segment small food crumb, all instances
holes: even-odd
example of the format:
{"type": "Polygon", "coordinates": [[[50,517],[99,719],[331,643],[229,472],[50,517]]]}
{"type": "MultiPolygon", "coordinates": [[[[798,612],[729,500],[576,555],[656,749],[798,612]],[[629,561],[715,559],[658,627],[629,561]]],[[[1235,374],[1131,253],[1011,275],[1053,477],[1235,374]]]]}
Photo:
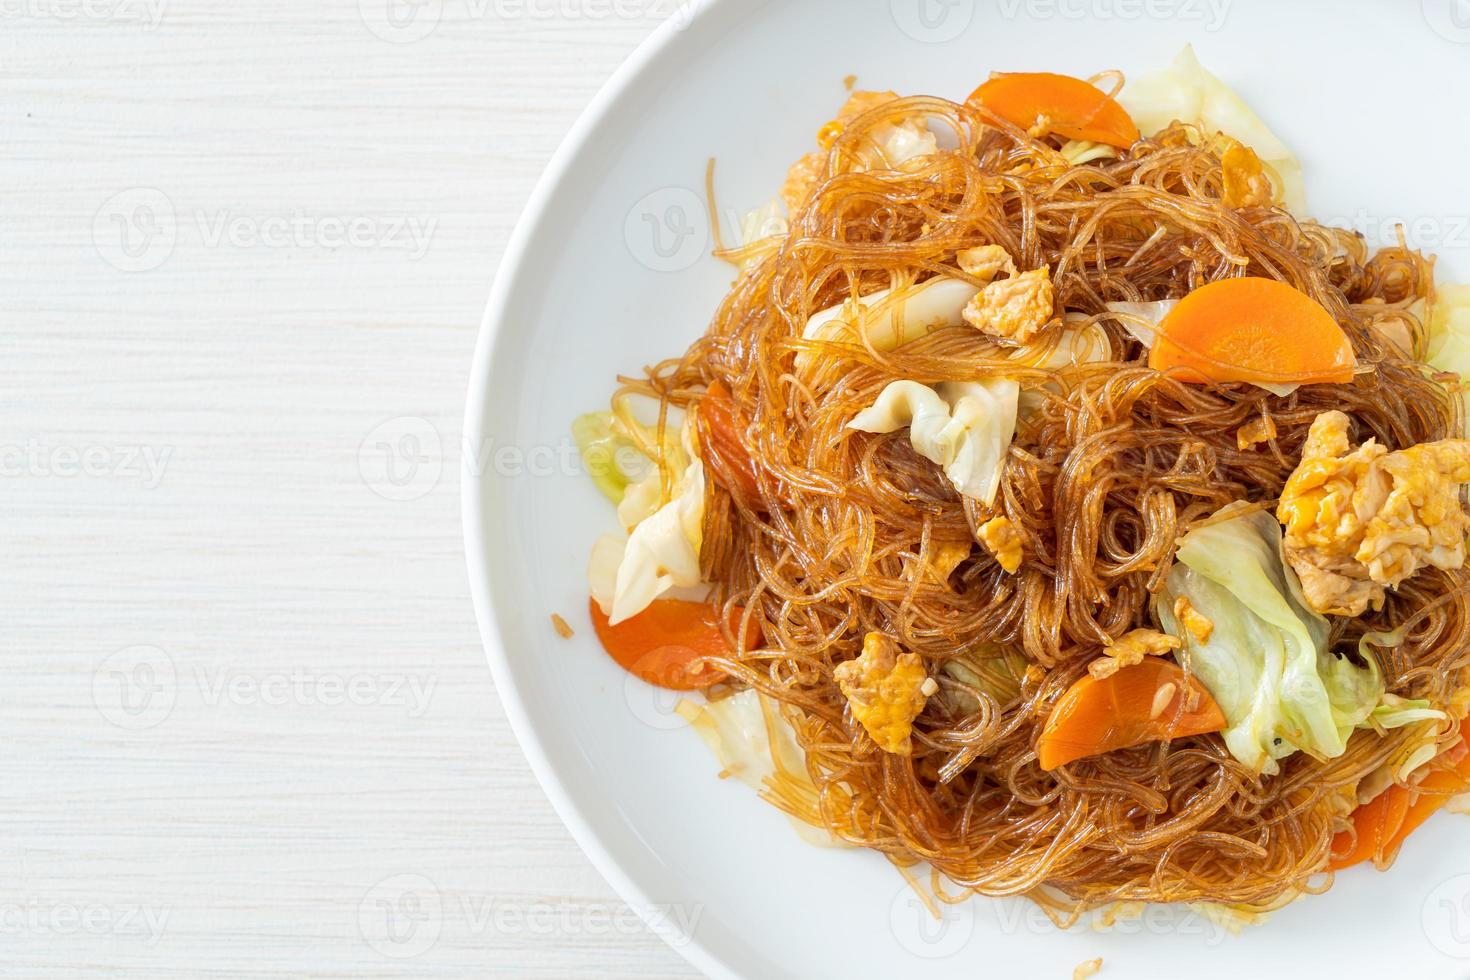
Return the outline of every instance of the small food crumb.
{"type": "Polygon", "coordinates": [[[1085,980],[1095,975],[1101,970],[1103,963],[1103,958],[1100,957],[1083,962],[1074,969],[1073,980],[1085,980]]]}
{"type": "Polygon", "coordinates": [[[852,91],[857,80],[857,76],[854,74],[848,74],[843,80],[844,87],[848,91],[852,91]]]}
{"type": "Polygon", "coordinates": [[[1174,698],[1178,690],[1177,685],[1173,682],[1168,682],[1157,690],[1151,706],[1150,719],[1156,719],[1162,715],[1174,698]]]}
{"type": "Polygon", "coordinates": [[[818,147],[824,151],[829,150],[845,129],[845,124],[835,119],[826,123],[818,130],[816,138],[818,147]]]}
{"type": "Polygon", "coordinates": [[[1018,274],[1012,257],[1002,245],[988,244],[961,250],[956,253],[956,263],[962,271],[988,284],[1003,272],[1010,278],[1018,274]]]}
{"type": "Polygon", "coordinates": [[[1202,698],[1202,688],[1197,684],[1193,684],[1188,687],[1183,707],[1187,713],[1191,713],[1198,709],[1202,698]]]}
{"type": "Polygon", "coordinates": [[[559,614],[553,613],[550,618],[553,626],[558,635],[564,639],[571,639],[574,635],[574,631],[563,617],[559,614]]]}
{"type": "Polygon", "coordinates": [[[1176,600],[1173,609],[1175,615],[1190,633],[1201,643],[1207,643],[1212,635],[1214,627],[1213,621],[1194,609],[1187,596],[1181,595],[1176,600]]]}
{"type": "Polygon", "coordinates": [[[1267,443],[1277,436],[1277,428],[1273,420],[1266,416],[1262,416],[1238,428],[1236,434],[1237,448],[1242,451],[1249,449],[1258,444],[1267,443]]]}

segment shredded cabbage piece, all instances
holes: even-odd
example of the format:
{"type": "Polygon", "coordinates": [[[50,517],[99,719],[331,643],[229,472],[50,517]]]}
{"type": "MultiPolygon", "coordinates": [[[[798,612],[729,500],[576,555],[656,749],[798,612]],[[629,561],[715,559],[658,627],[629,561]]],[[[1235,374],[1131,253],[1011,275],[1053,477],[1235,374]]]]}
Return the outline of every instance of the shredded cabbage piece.
{"type": "Polygon", "coordinates": [[[1445,719],[1448,715],[1443,711],[1432,707],[1432,703],[1427,699],[1408,699],[1390,694],[1383,694],[1380,704],[1371,711],[1369,718],[1371,723],[1385,729],[1392,729],[1423,721],[1445,719]]]}
{"type": "Polygon", "coordinates": [[[1321,758],[1340,757],[1354,728],[1367,722],[1384,695],[1384,684],[1376,660],[1370,656],[1363,667],[1327,652],[1328,622],[1308,607],[1295,574],[1281,559],[1282,528],[1270,514],[1233,503],[1219,513],[1221,517],[1239,509],[1243,513],[1192,530],[1179,541],[1177,561],[1155,606],[1163,627],[1184,643],[1175,656],[1198,676],[1227,717],[1224,739],[1233,756],[1256,771],[1271,775],[1279,771],[1278,760],[1300,750],[1321,758]],[[1179,623],[1173,611],[1176,599],[1182,595],[1216,627],[1205,642],[1179,623]]]}
{"type": "Polygon", "coordinates": [[[977,382],[945,382],[933,387],[910,381],[895,381],[886,386],[873,405],[853,418],[847,427],[874,433],[889,433],[908,426],[912,448],[944,469],[946,476],[961,494],[992,505],[999,488],[1003,465],[1015,432],[1020,390],[1018,382],[1004,378],[977,382]]]}
{"type": "Polygon", "coordinates": [[[639,453],[636,444],[621,430],[621,425],[610,411],[583,414],[573,421],[571,431],[588,474],[601,492],[616,505],[621,503],[630,485],[644,478],[649,468],[647,459],[639,453]]]}
{"type": "Polygon", "coordinates": [[[619,518],[629,532],[626,538],[606,534],[595,542],[588,568],[590,593],[614,625],[642,612],[656,598],[676,587],[693,587],[700,584],[699,552],[702,544],[705,501],[705,476],[694,440],[691,423],[687,418],[682,429],[682,455],[675,458],[684,468],[667,501],[662,501],[660,472],[655,467],[645,478],[628,486],[618,508],[619,518]]]}
{"type": "MultiPolygon", "coordinates": [[[[1450,717],[1447,712],[1435,709],[1427,699],[1412,700],[1386,693],[1370,715],[1368,726],[1384,730],[1410,726],[1414,728],[1404,745],[1380,767],[1367,775],[1356,788],[1356,800],[1359,806],[1368,803],[1395,782],[1409,782],[1419,770],[1438,757],[1440,722],[1450,717]]],[[[1402,627],[1389,631],[1369,631],[1359,639],[1359,654],[1364,660],[1373,656],[1371,647],[1392,648],[1404,642],[1405,632],[1402,627]]],[[[1463,690],[1455,696],[1462,709],[1470,695],[1470,690],[1463,690]]]]}
{"type": "MultiPolygon", "coordinates": [[[[1003,651],[997,648],[992,651],[992,656],[969,654],[947,660],[940,668],[941,673],[960,684],[990,696],[1003,708],[1020,695],[1021,681],[1029,661],[1019,652],[1007,649],[1003,651]]],[[[979,710],[980,702],[973,692],[957,687],[946,687],[945,697],[959,714],[969,714],[979,710]]]]}
{"type": "MultiPolygon", "coordinates": [[[[778,704],[752,688],[704,705],[681,699],[675,709],[695,730],[721,763],[723,776],[732,776],[760,793],[780,787],[784,796],[817,799],[817,790],[807,771],[805,757],[792,726],[778,704]]],[[[822,846],[847,846],[827,832],[787,813],[789,820],[805,841],[822,846]]]]}
{"type": "MultiPolygon", "coordinates": [[[[980,292],[980,288],[963,280],[940,276],[897,290],[881,290],[834,306],[812,315],[803,330],[804,339],[861,343],[863,337],[878,351],[892,350],[942,327],[962,325],[964,308],[980,292]]],[[[813,355],[805,351],[798,354],[796,362],[799,371],[813,355]]]]}
{"type": "MultiPolygon", "coordinates": [[[[1101,325],[1082,313],[1065,313],[1063,324],[1053,337],[1045,336],[1028,345],[1010,349],[1008,358],[1018,364],[1053,371],[1069,366],[1110,361],[1114,355],[1107,332],[1101,325]]],[[[1020,395],[1018,415],[1023,420],[1034,418],[1044,404],[1046,392],[1060,394],[1063,388],[1058,382],[1049,381],[1038,388],[1025,388],[1020,395]]]]}
{"type": "MultiPolygon", "coordinates": [[[[1470,381],[1470,284],[1446,284],[1436,286],[1429,312],[1429,337],[1427,362],[1438,370],[1455,372],[1465,381],[1470,381]]],[[[1462,392],[1460,396],[1470,418],[1470,392],[1462,392]]]]}
{"type": "Polygon", "coordinates": [[[1126,85],[1116,97],[1146,136],[1163,130],[1176,120],[1197,126],[1205,139],[1222,132],[1253,149],[1268,170],[1276,202],[1298,217],[1306,214],[1306,195],[1301,163],[1255,112],[1221,80],[1203,67],[1191,46],[1187,45],[1167,68],[1142,76],[1126,85]]]}
{"type": "Polygon", "coordinates": [[[861,165],[857,169],[897,168],[907,161],[937,152],[938,148],[937,138],[924,119],[908,118],[895,123],[881,123],[871,131],[881,155],[865,152],[860,155],[861,165]]]}
{"type": "Polygon", "coordinates": [[[1079,166],[1100,159],[1112,159],[1118,156],[1117,148],[1105,143],[1101,143],[1089,140],[1082,140],[1070,139],[1063,144],[1059,152],[1072,166],[1079,166]]]}
{"type": "Polygon", "coordinates": [[[1157,336],[1159,324],[1178,304],[1178,298],[1160,301],[1144,302],[1130,302],[1118,301],[1105,303],[1106,308],[1111,312],[1125,315],[1115,318],[1128,333],[1146,347],[1151,348],[1157,336]]]}

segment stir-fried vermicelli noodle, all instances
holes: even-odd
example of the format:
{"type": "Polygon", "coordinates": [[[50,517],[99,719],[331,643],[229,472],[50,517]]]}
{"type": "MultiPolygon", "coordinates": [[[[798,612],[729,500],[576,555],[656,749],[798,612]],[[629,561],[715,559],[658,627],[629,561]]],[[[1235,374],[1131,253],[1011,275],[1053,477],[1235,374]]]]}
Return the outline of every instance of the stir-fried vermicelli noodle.
{"type": "MultiPolygon", "coordinates": [[[[1349,830],[1359,785],[1424,741],[1424,725],[1355,732],[1335,759],[1297,750],[1266,775],[1236,760],[1218,734],[1188,735],[1099,753],[1046,771],[1038,765],[1037,736],[1059,698],[1125,633],[1160,627],[1156,607],[1182,536],[1234,502],[1272,513],[1318,415],[1339,410],[1352,419],[1354,444],[1371,438],[1392,450],[1463,435],[1458,394],[1425,363],[1431,264],[1404,246],[1369,253],[1360,235],[1302,220],[1267,202],[1238,203],[1225,162],[1234,141],[1180,122],[1121,151],[1074,166],[1059,135],[1031,135],[981,105],[924,97],[887,101],[834,129],[821,169],[783,237],[728,250],[747,264],[700,339],[618,393],[621,411],[638,395],[693,413],[718,390],[741,452],[703,451],[704,508],[698,569],[721,616],[728,655],[702,661],[729,676],[712,694],[749,687],[775,700],[805,753],[805,773],[776,772],[766,795],[794,816],[904,863],[927,862],[962,894],[1029,895],[1063,917],[1114,901],[1209,901],[1262,910],[1331,883],[1325,872],[1336,835],[1349,830]],[[1204,384],[1148,367],[1148,349],[1108,303],[1177,299],[1208,283],[1247,275],[1291,285],[1326,310],[1350,339],[1357,366],[1351,382],[1304,384],[1283,397],[1251,383],[1204,384]],[[999,244],[1022,270],[1047,269],[1068,328],[1104,331],[1112,354],[1081,364],[1047,357],[1058,331],[1022,350],[968,324],[943,326],[894,347],[868,334],[803,339],[812,315],[858,297],[911,295],[907,287],[940,276],[985,285],[959,268],[958,252],[999,244]],[[964,495],[900,430],[875,435],[848,425],[898,378],[931,385],[996,377],[1018,381],[1023,405],[992,504],[964,495]],[[859,655],[872,632],[917,656],[937,687],[913,722],[910,754],[883,751],[855,717],[833,672],[859,655]],[[892,164],[882,159],[883,132],[916,118],[940,135],[940,149],[892,164]],[[999,516],[1018,532],[1024,560],[1012,575],[981,542],[983,527],[999,516]]],[[[1447,709],[1462,687],[1470,655],[1470,572],[1428,567],[1389,592],[1382,610],[1332,619],[1328,649],[1355,659],[1364,633],[1402,634],[1369,637],[1389,694],[1447,709]]],[[[1436,752],[1457,742],[1458,724],[1429,723],[1436,752]]],[[[664,461],[677,436],[669,423],[644,449],[664,461]]],[[[667,464],[661,477],[665,500],[681,474],[667,464]]]]}

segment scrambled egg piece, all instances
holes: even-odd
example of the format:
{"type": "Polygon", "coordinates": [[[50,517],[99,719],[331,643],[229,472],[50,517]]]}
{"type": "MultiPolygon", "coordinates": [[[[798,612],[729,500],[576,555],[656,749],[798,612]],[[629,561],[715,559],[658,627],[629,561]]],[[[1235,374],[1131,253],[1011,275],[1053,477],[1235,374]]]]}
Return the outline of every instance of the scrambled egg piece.
{"type": "Polygon", "coordinates": [[[941,584],[946,583],[953,572],[970,554],[972,542],[967,541],[939,541],[932,548],[926,572],[931,579],[941,584]]]}
{"type": "Polygon", "coordinates": [[[1078,965],[1074,969],[1073,980],[1085,980],[1096,975],[1101,969],[1104,961],[1102,957],[1098,957],[1084,962],[1078,965]]]}
{"type": "Polygon", "coordinates": [[[1043,267],[991,283],[969,302],[962,314],[965,321],[983,332],[1021,344],[1027,343],[1052,319],[1054,311],[1054,292],[1048,268],[1043,267]]]}
{"type": "Polygon", "coordinates": [[[1273,199],[1273,188],[1259,157],[1252,149],[1232,139],[1222,156],[1223,183],[1224,187],[1223,203],[1230,208],[1269,207],[1273,199]]]}
{"type": "Polygon", "coordinates": [[[1149,655],[1165,655],[1183,645],[1178,638],[1151,629],[1141,628],[1124,635],[1106,647],[1106,655],[1091,662],[1088,666],[1089,673],[1098,680],[1106,679],[1122,668],[1139,664],[1149,655]]]}
{"type": "Polygon", "coordinates": [[[1237,428],[1236,436],[1237,448],[1242,451],[1249,449],[1255,445],[1269,442],[1277,436],[1277,428],[1273,420],[1266,416],[1262,416],[1237,428]]]}
{"type": "Polygon", "coordinates": [[[1347,436],[1349,419],[1340,411],[1319,414],[1312,426],[1299,463],[1283,490],[1276,515],[1285,527],[1284,556],[1299,575],[1307,602],[1320,613],[1351,616],[1382,607],[1387,588],[1394,588],[1428,564],[1446,570],[1462,567],[1466,559],[1465,541],[1470,519],[1460,501],[1460,485],[1470,481],[1470,440],[1447,439],[1391,453],[1372,439],[1353,450],[1347,436]]]}
{"type": "Polygon", "coordinates": [[[920,657],[914,653],[897,654],[898,646],[890,637],[874,632],[866,635],[861,656],[836,667],[833,674],[843,694],[847,697],[853,715],[883,751],[900,755],[911,755],[912,723],[923,709],[929,695],[938,690],[936,682],[927,676],[920,657]]]}
{"type": "Polygon", "coordinates": [[[1174,615],[1199,642],[1204,643],[1208,642],[1214,630],[1214,623],[1206,616],[1194,609],[1187,596],[1179,595],[1174,605],[1174,615]]]}
{"type": "Polygon", "coordinates": [[[1014,277],[1017,273],[1013,258],[1001,245],[988,244],[959,251],[956,256],[957,265],[965,273],[988,283],[996,278],[999,273],[1004,272],[1007,276],[1014,277]]]}
{"type": "Polygon", "coordinates": [[[1023,553],[1021,536],[1012,523],[1005,516],[997,516],[979,527],[978,533],[982,542],[1007,574],[1014,574],[1021,564],[1023,553]]]}

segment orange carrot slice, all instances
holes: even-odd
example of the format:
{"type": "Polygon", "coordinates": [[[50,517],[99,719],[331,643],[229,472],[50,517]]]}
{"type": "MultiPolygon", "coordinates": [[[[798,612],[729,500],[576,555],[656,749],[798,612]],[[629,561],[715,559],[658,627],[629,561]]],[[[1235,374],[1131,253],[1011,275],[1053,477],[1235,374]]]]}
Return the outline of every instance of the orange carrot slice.
{"type": "Polygon", "coordinates": [[[1393,840],[1397,838],[1409,808],[1411,793],[1395,784],[1369,802],[1358,807],[1352,814],[1356,835],[1353,841],[1347,831],[1338,834],[1333,843],[1333,856],[1328,866],[1329,870],[1335,871],[1344,869],[1386,853],[1393,840]]]}
{"type": "Polygon", "coordinates": [[[1427,819],[1446,805],[1452,797],[1470,789],[1470,767],[1463,761],[1453,769],[1435,771],[1426,776],[1417,786],[1418,796],[1408,809],[1392,845],[1395,852],[1405,839],[1423,824],[1427,819]]]}
{"type": "Polygon", "coordinates": [[[723,485],[727,482],[733,484],[726,488],[743,499],[746,503],[753,506],[761,501],[756,478],[755,463],[739,437],[746,424],[734,404],[732,395],[723,383],[716,381],[709,385],[707,392],[696,407],[696,422],[702,454],[707,460],[714,458],[721,464],[712,468],[714,478],[723,485]]]}
{"type": "Polygon", "coordinates": [[[1103,680],[1086,674],[1065,691],[1047,719],[1037,745],[1040,768],[1049,771],[1077,759],[1161,740],[1224,730],[1227,722],[1217,703],[1195,677],[1187,679],[1182,669],[1172,661],[1151,657],[1141,663],[1121,669],[1103,680]],[[1173,685],[1173,694],[1160,711],[1155,708],[1165,686],[1173,685]]]}
{"type": "Polygon", "coordinates": [[[1261,384],[1346,383],[1353,377],[1357,362],[1348,338],[1329,312],[1313,299],[1286,283],[1259,277],[1225,279],[1202,286],[1185,296],[1162,321],[1147,363],[1156,370],[1181,369],[1180,378],[1193,383],[1251,382],[1261,384]]]}
{"type": "Polygon", "coordinates": [[[1040,122],[1050,131],[1071,139],[1090,140],[1119,147],[1129,147],[1141,137],[1138,128],[1126,111],[1111,97],[1086,81],[1065,75],[1049,73],[1000,73],[993,76],[974,91],[967,101],[980,104],[1022,129],[1029,129],[1040,122]]]}
{"type": "MultiPolygon", "coordinates": [[[[702,657],[727,656],[731,653],[718,624],[716,610],[710,604],[674,599],[656,599],[644,611],[613,626],[594,599],[589,601],[589,609],[597,635],[607,653],[622,667],[650,684],[674,690],[693,690],[705,688],[725,678],[725,673],[696,662],[702,657]]],[[[730,614],[729,625],[732,632],[738,631],[742,610],[737,606],[730,614]]]]}
{"type": "MultiPolygon", "coordinates": [[[[1328,870],[1338,871],[1369,860],[1379,864],[1393,859],[1406,839],[1454,796],[1470,788],[1470,751],[1464,751],[1451,768],[1437,769],[1426,775],[1413,790],[1395,784],[1369,802],[1357,808],[1352,815],[1356,838],[1350,841],[1348,831],[1341,832],[1334,841],[1328,870]]],[[[1470,747],[1470,718],[1461,725],[1462,742],[1470,747]]]]}

